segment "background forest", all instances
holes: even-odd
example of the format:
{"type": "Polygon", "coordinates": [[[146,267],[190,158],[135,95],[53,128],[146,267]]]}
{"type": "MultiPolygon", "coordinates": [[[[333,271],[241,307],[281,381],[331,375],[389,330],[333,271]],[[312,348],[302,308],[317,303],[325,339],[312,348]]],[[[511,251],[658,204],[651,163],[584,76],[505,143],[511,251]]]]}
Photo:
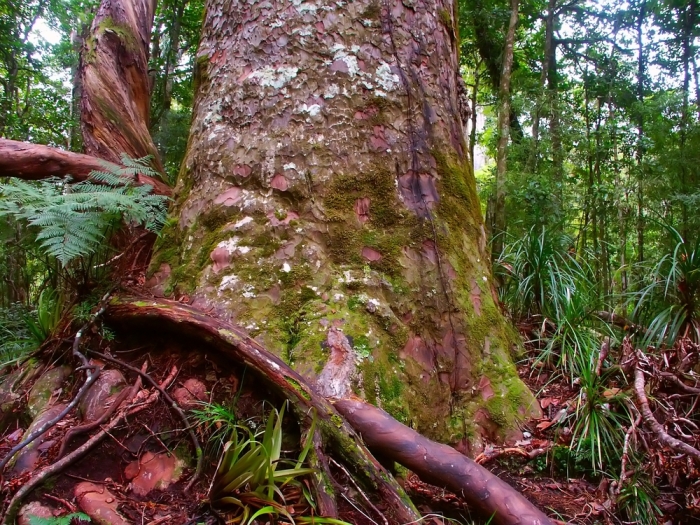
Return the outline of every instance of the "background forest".
{"type": "MultiPolygon", "coordinates": [[[[643,363],[646,378],[657,390],[657,410],[668,432],[697,445],[699,385],[695,371],[700,339],[700,117],[700,3],[696,0],[635,0],[628,2],[576,0],[460,0],[457,33],[466,92],[472,112],[466,134],[492,244],[492,257],[502,306],[525,335],[535,388],[545,389],[556,379],[565,391],[542,405],[548,420],[540,430],[556,431],[558,444],[539,467],[589,476],[612,484],[611,501],[621,509],[621,519],[653,524],[659,514],[699,508],[697,478],[690,467],[673,466],[682,475],[673,482],[659,476],[661,462],[634,434],[644,415],[631,400],[636,396],[628,380],[630,359],[643,363]],[[663,391],[664,378],[678,388],[663,391]],[[659,500],[659,489],[675,496],[659,500]]],[[[0,0],[0,137],[82,151],[78,119],[78,54],[98,3],[79,0],[0,0]]],[[[106,242],[73,258],[50,251],[34,227],[0,203],[0,361],[9,362],[41,343],[68,307],[89,312],[97,297],[62,298],[68,286],[79,290],[99,280],[101,268],[116,254],[106,242]]],[[[151,47],[151,131],[172,185],[186,148],[196,77],[194,60],[204,8],[202,0],[165,0],[158,3],[151,47]]],[[[105,238],[116,226],[107,221],[98,237],[105,238]]],[[[135,218],[148,223],[150,210],[144,209],[135,218]]],[[[1,198],[8,199],[9,184],[0,188],[1,198]]]]}

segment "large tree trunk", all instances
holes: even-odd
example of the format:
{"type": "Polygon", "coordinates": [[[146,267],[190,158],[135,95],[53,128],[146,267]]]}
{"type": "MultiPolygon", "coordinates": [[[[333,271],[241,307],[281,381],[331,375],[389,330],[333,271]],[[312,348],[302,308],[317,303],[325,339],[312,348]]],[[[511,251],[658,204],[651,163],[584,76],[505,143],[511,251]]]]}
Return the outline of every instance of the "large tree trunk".
{"type": "MultiPolygon", "coordinates": [[[[419,517],[399,486],[369,454],[326,398],[352,399],[353,390],[425,433],[467,447],[478,444],[485,430],[495,435],[515,428],[516,420],[539,410],[531,394],[518,379],[508,353],[513,338],[500,315],[491,288],[483,228],[457,106],[457,68],[451,3],[383,6],[370,2],[319,7],[298,3],[278,9],[264,3],[235,5],[227,0],[210,0],[198,62],[200,87],[188,156],[180,178],[176,217],[163,237],[152,283],[155,290],[177,293],[194,308],[171,303],[114,298],[108,310],[110,320],[127,325],[155,320],[159,329],[186,332],[251,368],[292,402],[300,420],[309,419],[312,407],[319,417],[318,450],[335,454],[386,504],[386,523],[415,523],[419,517]],[[238,321],[302,373],[298,374],[227,320],[238,321]],[[359,375],[353,370],[359,357],[364,358],[359,375]]],[[[148,84],[144,65],[153,6],[148,0],[104,0],[83,57],[83,127],[88,153],[114,162],[122,151],[134,157],[155,151],[147,132],[148,84]]],[[[520,524],[551,523],[510,489],[453,451],[456,473],[447,484],[488,512],[496,510],[495,523],[520,524]]],[[[37,160],[30,169],[16,166],[25,146],[5,141],[2,145],[15,156],[0,167],[27,179],[43,164],[62,175],[68,167],[85,170],[96,160],[90,156],[34,150],[37,160]]],[[[361,403],[373,421],[353,420],[366,435],[380,414],[384,428],[395,428],[392,437],[421,443],[428,453],[448,454],[449,449],[420,437],[385,414],[361,403]]],[[[34,474],[10,503],[11,512],[44,474],[58,472],[61,461],[34,474]]],[[[411,466],[430,479],[437,470],[421,466],[404,448],[388,456],[411,466]]],[[[391,448],[392,440],[374,439],[374,446],[391,448]]],[[[74,355],[80,345],[81,330],[73,343],[74,355]]],[[[333,502],[321,505],[333,516],[333,502]]]]}
{"type": "Polygon", "coordinates": [[[353,387],[357,393],[428,436],[471,449],[485,433],[491,438],[515,430],[517,419],[539,412],[532,396],[518,378],[509,353],[516,339],[505,323],[494,299],[479,203],[463,137],[457,99],[457,65],[450,0],[384,4],[369,0],[320,6],[310,3],[251,3],[223,0],[209,0],[197,62],[198,87],[189,147],[178,183],[175,221],[164,233],[153,263],[155,291],[190,300],[194,305],[240,324],[309,379],[315,380],[329,354],[324,344],[329,327],[341,328],[362,359],[353,387]]]}

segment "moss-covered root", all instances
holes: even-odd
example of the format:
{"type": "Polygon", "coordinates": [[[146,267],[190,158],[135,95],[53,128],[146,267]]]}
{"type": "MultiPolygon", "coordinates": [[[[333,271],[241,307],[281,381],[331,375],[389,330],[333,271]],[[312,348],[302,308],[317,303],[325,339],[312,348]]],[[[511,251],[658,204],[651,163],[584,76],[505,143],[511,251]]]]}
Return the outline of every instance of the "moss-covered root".
{"type": "Polygon", "coordinates": [[[326,450],[331,452],[338,460],[348,466],[359,485],[382,501],[388,510],[386,516],[390,523],[412,523],[420,520],[419,514],[401,487],[371,455],[358,436],[326,399],[322,397],[297,373],[281,360],[248,336],[241,328],[180,303],[162,300],[158,301],[123,298],[113,298],[106,316],[107,322],[133,330],[135,324],[141,327],[149,322],[157,325],[159,331],[169,330],[175,333],[186,333],[207,343],[214,349],[226,356],[245,365],[267,383],[269,387],[290,401],[299,419],[308,425],[315,413],[317,427],[326,450]]]}

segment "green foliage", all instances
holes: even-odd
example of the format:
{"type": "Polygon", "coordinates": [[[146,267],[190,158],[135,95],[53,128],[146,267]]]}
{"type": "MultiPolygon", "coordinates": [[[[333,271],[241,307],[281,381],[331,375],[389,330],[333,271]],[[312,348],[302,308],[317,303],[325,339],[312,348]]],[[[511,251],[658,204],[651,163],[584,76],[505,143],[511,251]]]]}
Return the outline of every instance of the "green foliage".
{"type": "Polygon", "coordinates": [[[616,502],[620,510],[629,523],[635,523],[641,525],[652,525],[658,523],[658,517],[664,515],[655,503],[654,498],[658,492],[653,485],[640,469],[636,469],[636,471],[632,478],[628,480],[621,489],[616,502]]]}
{"type": "Polygon", "coordinates": [[[61,319],[63,311],[63,302],[55,290],[47,288],[40,293],[36,307],[36,319],[27,314],[24,319],[31,337],[37,346],[44,342],[52,333],[58,325],[61,319]]]}
{"type": "Polygon", "coordinates": [[[192,410],[193,417],[199,425],[203,426],[205,432],[212,432],[207,442],[207,447],[214,449],[217,455],[219,450],[223,445],[226,439],[237,430],[238,419],[233,411],[230,407],[211,403],[201,403],[201,408],[192,410]]]}
{"type": "Polygon", "coordinates": [[[596,373],[597,357],[594,353],[587,356],[579,354],[577,368],[580,389],[573,421],[572,447],[577,453],[586,452],[586,457],[590,459],[590,466],[595,473],[613,466],[617,467],[624,439],[624,428],[630,424],[630,419],[625,402],[628,398],[627,394],[619,388],[610,389],[613,375],[617,373],[615,369],[606,371],[600,374],[596,373]]]}
{"type": "Polygon", "coordinates": [[[293,518],[286,508],[284,489],[286,485],[296,485],[302,487],[297,478],[314,473],[314,469],[302,467],[311,447],[315,424],[315,417],[308,434],[308,438],[296,460],[287,460],[282,457],[282,441],[283,437],[282,424],[285,406],[280,411],[272,410],[263,429],[254,432],[244,425],[235,425],[230,439],[224,446],[224,450],[209,491],[209,499],[213,505],[237,509],[232,523],[250,524],[258,517],[263,515],[284,517],[292,522],[305,523],[304,519],[293,518]]]}
{"type": "Polygon", "coordinates": [[[90,517],[83,513],[73,513],[58,517],[44,518],[36,516],[30,515],[29,520],[30,525],[70,525],[76,522],[91,522],[90,517]]]}
{"type": "Polygon", "coordinates": [[[700,240],[693,245],[689,244],[672,226],[665,226],[666,230],[676,242],[672,249],[663,254],[657,262],[649,269],[649,282],[638,292],[630,294],[634,307],[634,319],[647,328],[642,340],[642,347],[652,344],[658,347],[663,345],[672,346],[679,336],[688,337],[695,342],[700,342],[700,323],[698,317],[698,300],[700,296],[700,240]]]}
{"type": "Polygon", "coordinates": [[[500,283],[499,294],[502,301],[515,318],[542,318],[538,341],[544,345],[538,360],[558,365],[573,377],[582,372],[579,365],[588,361],[598,350],[602,336],[613,336],[609,327],[594,315],[601,305],[596,288],[589,277],[590,269],[581,265],[570,250],[574,240],[552,228],[534,227],[523,237],[505,245],[503,253],[496,262],[495,271],[500,283]]]}
{"type": "Polygon", "coordinates": [[[15,305],[11,308],[0,311],[0,367],[20,360],[26,353],[36,350],[54,331],[62,318],[64,303],[55,290],[47,288],[40,293],[35,311],[29,311],[21,305],[15,305]]]}
{"type": "Polygon", "coordinates": [[[90,175],[99,184],[89,181],[72,184],[53,178],[36,183],[14,180],[0,185],[0,217],[6,216],[25,221],[37,231],[36,238],[44,252],[57,259],[64,267],[76,259],[87,256],[97,251],[111,232],[123,222],[141,224],[153,231],[158,231],[165,219],[167,198],[151,194],[151,186],[134,186],[131,182],[136,173],[150,175],[154,174],[147,164],[147,158],[134,160],[122,155],[123,168],[108,168],[103,172],[94,172],[90,175]]]}

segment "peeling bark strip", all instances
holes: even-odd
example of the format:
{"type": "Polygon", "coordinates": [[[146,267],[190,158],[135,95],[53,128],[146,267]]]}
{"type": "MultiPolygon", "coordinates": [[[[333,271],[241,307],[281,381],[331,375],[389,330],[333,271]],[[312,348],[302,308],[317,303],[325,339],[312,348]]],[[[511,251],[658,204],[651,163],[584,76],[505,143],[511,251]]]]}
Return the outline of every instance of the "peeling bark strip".
{"type": "Polygon", "coordinates": [[[450,490],[463,497],[471,508],[475,509],[485,517],[493,516],[493,523],[497,525],[553,525],[552,521],[516,490],[487,470],[451,447],[433,442],[397,421],[384,411],[361,401],[352,399],[344,399],[334,402],[334,406],[360,435],[370,449],[378,452],[410,469],[424,481],[450,490]]]}
{"type": "Polygon", "coordinates": [[[81,98],[81,125],[86,153],[117,163],[122,152],[136,159],[152,154],[155,169],[162,172],[163,168],[148,129],[150,100],[148,70],[148,51],[156,0],[104,0],[99,7],[92,26],[90,37],[86,40],[81,54],[80,73],[82,87],[81,98]]]}
{"type": "MultiPolygon", "coordinates": [[[[70,175],[75,181],[82,181],[88,179],[91,171],[104,170],[106,165],[113,164],[91,156],[75,153],[41,145],[37,145],[5,139],[0,139],[0,177],[14,177],[26,180],[41,180],[52,176],[63,177],[70,175]]],[[[139,174],[136,183],[143,185],[153,185],[153,193],[160,195],[171,195],[172,189],[162,182],[143,175],[139,174]]]]}
{"type": "MultiPolygon", "coordinates": [[[[308,419],[311,408],[315,409],[320,433],[328,447],[354,470],[354,475],[364,482],[369,483],[389,506],[388,517],[393,525],[417,522],[419,518],[400,487],[381,467],[362,444],[352,427],[359,431],[367,445],[411,469],[427,482],[446,487],[464,496],[472,506],[499,525],[553,525],[552,521],[513,488],[451,447],[433,442],[395,420],[382,410],[355,399],[335,400],[335,407],[314,391],[302,377],[248,336],[242,329],[175,302],[123,298],[113,300],[106,315],[107,320],[132,326],[140,323],[155,322],[161,331],[167,323],[169,328],[200,337],[224,354],[250,367],[272,386],[290,400],[299,416],[308,419]],[[337,410],[344,415],[350,426],[338,414],[337,410]]],[[[333,332],[332,339],[340,334],[333,332]]]]}

